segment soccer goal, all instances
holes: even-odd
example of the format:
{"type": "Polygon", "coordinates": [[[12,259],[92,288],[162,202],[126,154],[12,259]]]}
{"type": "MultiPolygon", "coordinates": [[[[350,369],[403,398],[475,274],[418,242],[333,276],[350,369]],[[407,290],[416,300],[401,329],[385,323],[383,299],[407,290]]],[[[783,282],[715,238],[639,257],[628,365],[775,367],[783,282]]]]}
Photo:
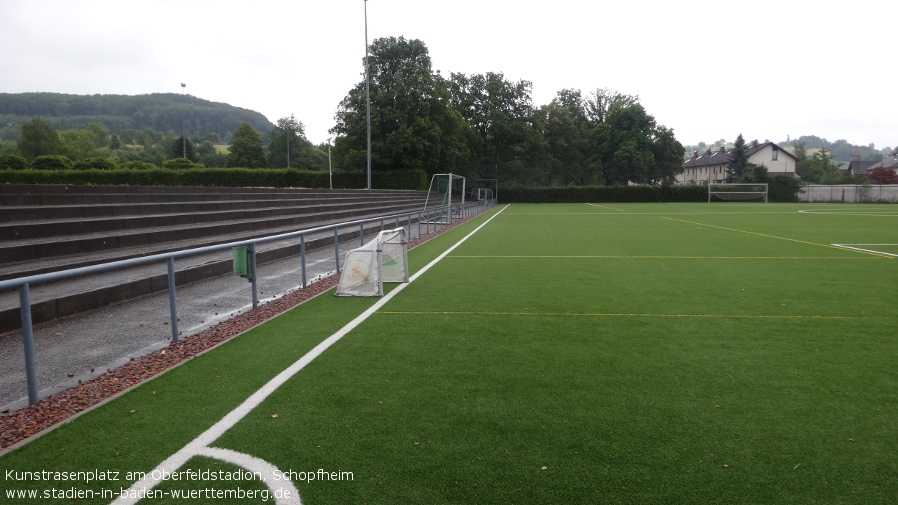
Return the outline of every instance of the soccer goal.
{"type": "Polygon", "coordinates": [[[376,238],[362,246],[347,253],[335,296],[383,296],[384,292],[383,287],[383,282],[408,282],[409,276],[407,253],[407,246],[408,242],[405,228],[397,228],[379,232],[376,238]]]}
{"type": "Polygon", "coordinates": [[[708,185],[708,203],[712,202],[713,197],[723,201],[744,201],[761,200],[766,203],[768,196],[768,184],[764,183],[713,183],[708,185]]]}
{"type": "Polygon", "coordinates": [[[451,224],[454,217],[458,217],[465,202],[465,177],[451,173],[447,174],[437,174],[433,175],[425,202],[424,221],[432,224],[451,224]]]}

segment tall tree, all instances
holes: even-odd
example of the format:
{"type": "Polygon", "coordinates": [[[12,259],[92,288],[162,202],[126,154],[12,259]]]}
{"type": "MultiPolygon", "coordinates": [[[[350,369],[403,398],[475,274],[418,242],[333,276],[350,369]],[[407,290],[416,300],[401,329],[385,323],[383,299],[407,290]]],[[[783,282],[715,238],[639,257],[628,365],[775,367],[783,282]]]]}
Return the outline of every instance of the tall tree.
{"type": "Polygon", "coordinates": [[[244,121],[234,134],[234,140],[229,149],[230,153],[227,159],[227,166],[232,167],[259,168],[266,166],[266,160],[260,134],[248,123],[244,121]]]}
{"type": "Polygon", "coordinates": [[[576,184],[585,185],[594,182],[595,175],[594,167],[586,162],[589,150],[588,137],[590,126],[586,113],[586,103],[579,90],[564,89],[559,92],[549,105],[541,107],[540,111],[544,126],[544,133],[550,166],[549,184],[576,184]]]}
{"type": "Polygon", "coordinates": [[[270,167],[293,167],[302,166],[297,162],[304,156],[308,157],[302,152],[312,148],[311,143],[305,138],[305,128],[302,122],[297,120],[292,113],[291,116],[278,119],[277,125],[269,131],[268,162],[270,167]]]}
{"type": "Polygon", "coordinates": [[[841,177],[839,176],[837,167],[832,162],[833,158],[826,148],[819,148],[821,149],[813,154],[812,158],[816,167],[820,172],[820,183],[825,184],[836,184],[842,182],[841,177]]]}
{"type": "Polygon", "coordinates": [[[638,96],[628,95],[605,88],[599,88],[589,94],[588,98],[585,100],[586,114],[590,123],[594,126],[605,122],[607,116],[614,107],[627,107],[638,104],[638,96]]]}
{"type": "Polygon", "coordinates": [[[168,150],[168,159],[183,158],[186,150],[186,158],[192,162],[197,162],[199,159],[194,142],[189,139],[179,135],[171,144],[168,150]]]}
{"type": "Polygon", "coordinates": [[[75,130],[65,130],[59,133],[60,142],[62,143],[62,153],[74,161],[78,161],[85,158],[99,156],[102,151],[97,147],[96,132],[86,129],[77,129],[75,130]]]}
{"type": "Polygon", "coordinates": [[[57,131],[39,117],[35,117],[29,122],[22,125],[22,135],[17,142],[17,148],[20,154],[30,161],[39,156],[57,154],[61,154],[62,150],[62,143],[59,135],[57,131]]]}
{"type": "Polygon", "coordinates": [[[653,133],[652,140],[653,165],[648,172],[645,182],[650,184],[661,183],[671,184],[678,174],[682,173],[683,157],[686,150],[681,143],[675,139],[673,130],[663,126],[658,126],[653,133]]]}
{"type": "MultiPolygon", "coordinates": [[[[466,75],[458,73],[451,74],[450,85],[453,106],[458,110],[468,127],[467,146],[472,160],[479,165],[505,164],[511,169],[532,173],[533,165],[538,165],[545,160],[546,141],[541,128],[542,124],[532,103],[531,93],[532,82],[524,80],[512,82],[505,79],[503,74],[490,72],[486,74],[466,75]]],[[[504,179],[508,179],[511,174],[506,171],[504,179]]]]}
{"type": "Polygon", "coordinates": [[[731,183],[739,181],[749,171],[749,165],[746,144],[741,132],[734,143],[726,170],[727,174],[726,180],[731,183]]]}
{"type": "MultiPolygon", "coordinates": [[[[377,39],[371,44],[368,60],[370,88],[371,142],[371,163],[373,171],[403,169],[422,169],[431,173],[447,170],[456,164],[461,154],[459,133],[463,125],[457,112],[450,106],[448,92],[445,81],[432,71],[430,58],[427,48],[421,40],[390,37],[377,39]]],[[[336,116],[336,125],[330,131],[339,135],[335,142],[334,157],[342,168],[361,170],[365,168],[367,155],[366,100],[366,86],[364,80],[353,88],[340,104],[336,116]]]]}
{"type": "Polygon", "coordinates": [[[599,167],[605,185],[624,184],[631,182],[645,182],[654,163],[652,137],[655,127],[655,119],[638,103],[628,104],[622,102],[613,105],[607,113],[603,122],[595,126],[590,137],[591,146],[594,154],[591,161],[599,167]]]}

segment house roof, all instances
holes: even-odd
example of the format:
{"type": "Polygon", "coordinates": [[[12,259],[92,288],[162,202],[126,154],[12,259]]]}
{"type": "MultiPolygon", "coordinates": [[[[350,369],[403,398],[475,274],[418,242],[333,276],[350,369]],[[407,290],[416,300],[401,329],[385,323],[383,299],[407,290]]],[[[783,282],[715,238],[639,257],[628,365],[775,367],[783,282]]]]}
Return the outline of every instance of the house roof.
{"type": "Polygon", "coordinates": [[[893,154],[892,156],[886,157],[883,161],[879,163],[875,166],[870,168],[876,168],[880,167],[894,170],[898,169],[898,154],[893,154]]]}
{"type": "MultiPolygon", "coordinates": [[[[693,156],[683,163],[683,168],[713,166],[728,163],[733,150],[726,151],[722,146],[718,151],[711,151],[711,149],[706,150],[704,154],[700,154],[696,151],[693,156]]],[[[797,161],[799,160],[793,155],[773,142],[765,142],[761,143],[754,141],[746,145],[746,156],[749,157],[769,146],[774,148],[797,161]]]]}
{"type": "Polygon", "coordinates": [[[881,162],[875,161],[861,161],[855,160],[843,164],[839,166],[838,171],[841,173],[849,173],[853,175],[866,175],[871,170],[879,166],[881,162]]]}

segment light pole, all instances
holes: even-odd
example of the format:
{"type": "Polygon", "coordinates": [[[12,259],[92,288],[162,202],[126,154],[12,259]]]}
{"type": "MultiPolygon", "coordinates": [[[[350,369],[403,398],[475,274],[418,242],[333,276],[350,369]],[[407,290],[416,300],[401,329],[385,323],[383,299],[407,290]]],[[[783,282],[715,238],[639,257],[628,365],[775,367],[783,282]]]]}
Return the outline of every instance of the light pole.
{"type": "Polygon", "coordinates": [[[367,0],[365,0],[365,68],[366,90],[367,140],[367,189],[370,191],[372,187],[371,172],[371,113],[370,90],[370,81],[368,59],[369,48],[368,43],[367,18],[367,0]]]}
{"type": "Polygon", "coordinates": [[[328,138],[328,161],[329,173],[330,187],[331,191],[333,188],[332,175],[332,171],[331,148],[331,138],[328,138]]]}
{"type": "MultiPolygon", "coordinates": [[[[182,113],[182,157],[186,159],[187,158],[186,147],[186,136],[185,132],[186,114],[186,108],[182,113]]],[[[181,82],[182,96],[186,96],[183,94],[186,93],[186,83],[181,82]]],[[[183,101],[186,106],[186,99],[183,101]]]]}

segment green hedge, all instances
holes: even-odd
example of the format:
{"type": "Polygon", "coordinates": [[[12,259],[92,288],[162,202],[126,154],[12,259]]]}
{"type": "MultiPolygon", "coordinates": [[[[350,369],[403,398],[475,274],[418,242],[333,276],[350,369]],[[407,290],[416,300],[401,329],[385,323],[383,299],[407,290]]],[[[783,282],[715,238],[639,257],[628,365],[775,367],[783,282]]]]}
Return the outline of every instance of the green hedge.
{"type": "MultiPolygon", "coordinates": [[[[120,169],[110,170],[26,170],[0,169],[0,183],[18,184],[105,185],[187,186],[303,188],[330,188],[329,173],[320,171],[304,171],[288,169],[205,168],[181,170],[159,169],[120,169]]],[[[391,172],[375,172],[372,177],[372,189],[426,190],[429,179],[426,173],[420,170],[406,170],[391,172]]],[[[333,173],[333,187],[339,189],[358,189],[367,187],[367,173],[343,173],[333,173]]]]}
{"type": "Polygon", "coordinates": [[[593,186],[571,187],[536,187],[500,188],[498,195],[500,203],[603,203],[652,202],[700,202],[707,201],[707,187],[690,185],[665,187],[657,186],[593,186]]]}
{"type": "MultiPolygon", "coordinates": [[[[498,197],[501,203],[641,203],[664,202],[708,202],[708,190],[706,185],[688,185],[665,187],[647,186],[601,186],[567,187],[530,187],[500,188],[498,197]]],[[[796,202],[800,183],[791,177],[777,176],[770,181],[768,189],[768,202],[796,202]]]]}

